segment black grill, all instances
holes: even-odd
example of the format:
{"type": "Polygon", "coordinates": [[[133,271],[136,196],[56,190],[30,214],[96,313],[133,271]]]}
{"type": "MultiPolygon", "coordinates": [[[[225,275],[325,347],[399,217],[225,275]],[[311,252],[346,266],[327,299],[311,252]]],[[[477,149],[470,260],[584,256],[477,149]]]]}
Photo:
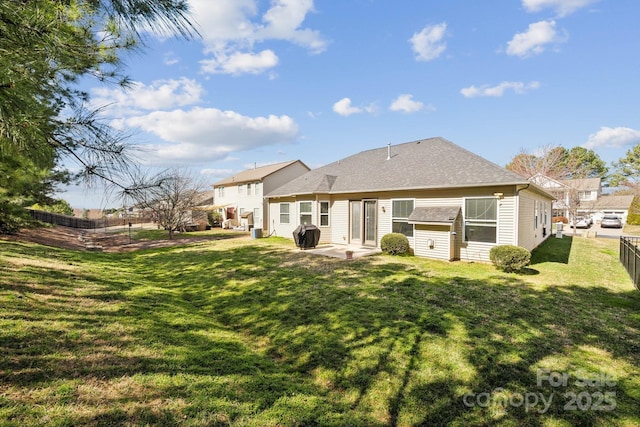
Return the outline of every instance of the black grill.
{"type": "Polygon", "coordinates": [[[314,248],[316,247],[320,239],[320,230],[314,225],[300,225],[293,231],[293,236],[296,246],[301,249],[314,248]]]}

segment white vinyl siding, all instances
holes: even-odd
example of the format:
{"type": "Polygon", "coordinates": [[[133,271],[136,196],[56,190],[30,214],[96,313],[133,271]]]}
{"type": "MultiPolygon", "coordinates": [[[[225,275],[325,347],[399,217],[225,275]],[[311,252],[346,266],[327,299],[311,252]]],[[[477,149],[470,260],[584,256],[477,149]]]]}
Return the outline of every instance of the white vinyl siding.
{"type": "Polygon", "coordinates": [[[517,245],[521,246],[531,251],[540,244],[547,237],[551,234],[550,223],[545,224],[544,215],[544,211],[551,212],[551,202],[543,197],[530,191],[521,191],[519,199],[519,220],[517,245]],[[537,228],[534,227],[537,219],[537,228]]]}
{"type": "MultiPolygon", "coordinates": [[[[349,203],[348,199],[337,200],[333,199],[331,203],[331,223],[330,240],[332,243],[343,244],[347,244],[349,240],[349,203]]],[[[323,234],[325,233],[321,231],[321,241],[324,241],[323,234]]]]}
{"type": "Polygon", "coordinates": [[[451,233],[451,228],[448,226],[415,224],[415,244],[414,251],[416,256],[423,256],[436,259],[446,260],[448,261],[454,258],[452,247],[454,237],[451,233]],[[429,245],[430,241],[433,241],[433,246],[429,245]]]}

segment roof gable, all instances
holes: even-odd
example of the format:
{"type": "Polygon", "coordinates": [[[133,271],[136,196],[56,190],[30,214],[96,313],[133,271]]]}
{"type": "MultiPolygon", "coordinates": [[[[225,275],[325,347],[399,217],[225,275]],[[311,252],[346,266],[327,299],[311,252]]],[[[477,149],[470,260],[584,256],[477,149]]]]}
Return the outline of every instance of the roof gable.
{"type": "Polygon", "coordinates": [[[585,178],[581,179],[575,179],[561,180],[561,182],[569,188],[581,191],[589,191],[600,190],[601,186],[601,178],[585,178]]]}
{"type": "Polygon", "coordinates": [[[298,162],[308,170],[310,169],[300,160],[293,160],[291,161],[283,162],[265,166],[245,170],[236,174],[223,179],[213,184],[214,187],[218,186],[234,184],[239,184],[257,181],[261,181],[268,176],[278,171],[298,162]]]}
{"type": "Polygon", "coordinates": [[[421,189],[428,189],[498,185],[529,184],[527,180],[443,138],[438,137],[364,151],[345,158],[306,173],[270,193],[269,197],[303,194],[327,193],[331,194],[342,193],[421,189]],[[332,185],[321,185],[326,176],[332,177],[332,185]]]}

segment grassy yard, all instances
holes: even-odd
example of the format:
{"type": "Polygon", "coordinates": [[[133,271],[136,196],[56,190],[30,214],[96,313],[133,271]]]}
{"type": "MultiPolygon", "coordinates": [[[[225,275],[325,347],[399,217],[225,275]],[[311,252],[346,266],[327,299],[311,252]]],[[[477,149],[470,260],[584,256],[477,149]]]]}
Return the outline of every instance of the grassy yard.
{"type": "Polygon", "coordinates": [[[565,237],[549,239],[536,253],[526,274],[502,274],[489,265],[462,262],[445,263],[410,257],[375,256],[351,261],[323,258],[295,251],[292,242],[280,239],[202,241],[191,245],[118,254],[75,252],[0,240],[0,425],[90,425],[281,426],[304,425],[362,426],[467,425],[542,426],[636,426],[640,424],[640,296],[617,260],[617,241],[565,237]]]}

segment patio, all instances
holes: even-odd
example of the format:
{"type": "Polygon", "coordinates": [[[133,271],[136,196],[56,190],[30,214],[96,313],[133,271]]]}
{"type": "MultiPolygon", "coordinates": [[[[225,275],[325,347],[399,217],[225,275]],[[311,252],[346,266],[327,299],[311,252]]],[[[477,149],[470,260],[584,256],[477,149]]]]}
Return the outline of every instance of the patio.
{"type": "Polygon", "coordinates": [[[374,247],[364,247],[360,245],[348,245],[324,244],[311,249],[295,249],[298,251],[337,258],[346,259],[346,251],[353,251],[353,259],[365,256],[380,253],[382,252],[374,247]]]}

